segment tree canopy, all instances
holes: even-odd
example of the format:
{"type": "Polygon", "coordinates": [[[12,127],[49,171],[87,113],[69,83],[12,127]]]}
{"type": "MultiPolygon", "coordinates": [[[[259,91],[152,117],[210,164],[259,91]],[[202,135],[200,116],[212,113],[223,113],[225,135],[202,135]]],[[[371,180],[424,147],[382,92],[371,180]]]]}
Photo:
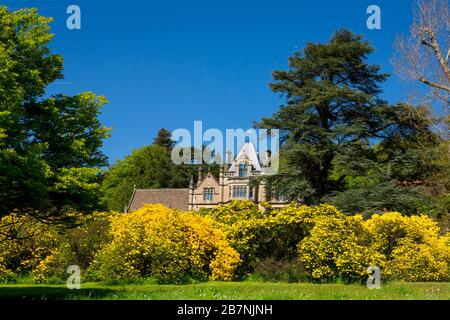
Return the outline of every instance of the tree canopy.
{"type": "Polygon", "coordinates": [[[432,122],[427,108],[418,109],[405,104],[391,105],[380,99],[380,85],[388,76],[380,72],[379,66],[368,63],[368,58],[374,49],[367,41],[347,30],[340,30],[326,43],[309,43],[303,51],[295,53],[289,60],[289,70],[274,71],[274,82],[269,85],[273,91],[282,95],[286,102],[272,117],[262,119],[257,125],[263,128],[277,128],[281,130],[282,147],[279,173],[268,179],[271,186],[290,200],[299,200],[311,203],[327,201],[335,203],[348,212],[376,211],[390,209],[408,209],[410,213],[417,211],[417,202],[423,201],[423,192],[417,188],[425,183],[427,175],[438,170],[436,164],[439,155],[426,152],[440,145],[441,139],[430,129],[432,122]]]}
{"type": "Polygon", "coordinates": [[[45,96],[47,86],[56,80],[63,78],[63,57],[50,51],[49,44],[53,36],[50,32],[49,24],[51,19],[39,15],[36,9],[25,9],[11,12],[5,7],[0,7],[0,106],[0,196],[2,200],[0,204],[0,216],[16,209],[43,209],[55,212],[68,206],[84,210],[93,210],[97,205],[101,176],[99,167],[107,165],[107,158],[100,150],[103,139],[107,138],[109,129],[101,125],[98,117],[101,107],[107,102],[105,98],[88,92],[72,96],[60,94],[49,97],[45,96]]]}
{"type": "Polygon", "coordinates": [[[153,144],[156,145],[168,148],[168,149],[172,149],[174,145],[175,142],[171,139],[171,132],[168,130],[164,128],[161,128],[158,132],[156,137],[154,139],[153,144]]]}
{"type": "Polygon", "coordinates": [[[284,177],[305,182],[292,183],[292,187],[300,189],[289,191],[290,196],[296,193],[310,193],[313,188],[315,196],[320,197],[332,190],[332,182],[329,178],[333,160],[337,154],[351,150],[356,153],[380,130],[383,124],[382,114],[388,106],[378,98],[381,84],[388,76],[379,72],[379,66],[368,64],[366,60],[368,55],[374,51],[371,45],[360,37],[344,29],[335,33],[331,40],[325,44],[317,44],[309,43],[302,52],[296,52],[289,60],[289,71],[274,71],[274,81],[270,86],[274,92],[282,93],[287,102],[270,118],[264,118],[258,125],[265,128],[278,128],[282,130],[283,151],[287,166],[294,166],[297,172],[291,170],[284,177]]]}
{"type": "Polygon", "coordinates": [[[134,188],[143,189],[168,188],[183,188],[188,187],[190,178],[189,174],[180,166],[176,166],[171,160],[171,156],[170,152],[167,148],[157,145],[149,146],[134,150],[131,155],[127,156],[124,160],[120,160],[107,172],[102,186],[103,196],[103,203],[111,210],[123,211],[124,207],[128,204],[134,188]]]}

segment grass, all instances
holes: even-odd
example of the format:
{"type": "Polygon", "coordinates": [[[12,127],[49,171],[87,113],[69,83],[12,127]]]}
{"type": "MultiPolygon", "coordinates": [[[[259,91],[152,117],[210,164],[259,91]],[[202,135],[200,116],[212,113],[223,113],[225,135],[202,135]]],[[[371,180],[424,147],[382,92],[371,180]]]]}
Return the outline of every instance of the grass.
{"type": "Polygon", "coordinates": [[[185,285],[167,285],[147,284],[125,285],[108,285],[100,283],[90,283],[82,284],[81,290],[70,290],[61,285],[40,285],[22,284],[0,285],[0,299],[32,299],[36,300],[59,299],[71,300],[75,299],[138,300],[188,300],[195,299],[220,300],[224,299],[235,300],[257,300],[261,299],[268,300],[325,300],[398,300],[402,299],[423,300],[429,299],[436,300],[450,300],[450,283],[390,283],[382,285],[381,289],[370,290],[362,285],[328,284],[296,283],[282,283],[246,282],[208,282],[185,285]]]}

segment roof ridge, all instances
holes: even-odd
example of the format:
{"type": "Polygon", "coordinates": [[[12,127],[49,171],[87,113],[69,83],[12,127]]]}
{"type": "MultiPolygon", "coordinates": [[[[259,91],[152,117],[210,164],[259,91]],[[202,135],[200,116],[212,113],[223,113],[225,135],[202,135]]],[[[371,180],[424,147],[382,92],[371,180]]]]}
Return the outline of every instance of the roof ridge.
{"type": "Polygon", "coordinates": [[[185,191],[190,189],[188,188],[149,188],[145,189],[135,189],[135,191],[176,191],[180,190],[185,191]]]}

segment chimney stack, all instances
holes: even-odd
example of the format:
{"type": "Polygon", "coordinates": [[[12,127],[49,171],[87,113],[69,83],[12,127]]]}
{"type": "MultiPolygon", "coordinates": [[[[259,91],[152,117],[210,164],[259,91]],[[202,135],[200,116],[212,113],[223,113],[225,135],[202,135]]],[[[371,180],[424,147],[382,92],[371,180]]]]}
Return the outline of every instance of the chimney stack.
{"type": "Polygon", "coordinates": [[[204,171],[202,166],[199,166],[198,171],[198,178],[197,185],[199,185],[203,179],[204,178],[203,173],[204,171]]]}
{"type": "Polygon", "coordinates": [[[232,152],[229,150],[227,150],[226,153],[226,157],[225,161],[227,166],[231,165],[234,159],[232,159],[232,152]]]}
{"type": "Polygon", "coordinates": [[[271,152],[270,150],[266,150],[265,153],[263,166],[266,167],[270,167],[271,165],[271,152]]]}

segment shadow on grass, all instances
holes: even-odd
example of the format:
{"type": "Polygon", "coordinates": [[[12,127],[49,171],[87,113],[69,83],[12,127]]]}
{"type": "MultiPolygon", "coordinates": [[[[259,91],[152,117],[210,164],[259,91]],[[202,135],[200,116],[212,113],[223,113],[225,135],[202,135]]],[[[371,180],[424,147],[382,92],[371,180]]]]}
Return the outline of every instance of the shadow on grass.
{"type": "Polygon", "coordinates": [[[71,290],[66,288],[61,287],[39,286],[40,287],[32,286],[22,286],[20,287],[0,287],[0,300],[67,300],[100,299],[116,292],[115,290],[103,289],[75,289],[71,290]]]}

